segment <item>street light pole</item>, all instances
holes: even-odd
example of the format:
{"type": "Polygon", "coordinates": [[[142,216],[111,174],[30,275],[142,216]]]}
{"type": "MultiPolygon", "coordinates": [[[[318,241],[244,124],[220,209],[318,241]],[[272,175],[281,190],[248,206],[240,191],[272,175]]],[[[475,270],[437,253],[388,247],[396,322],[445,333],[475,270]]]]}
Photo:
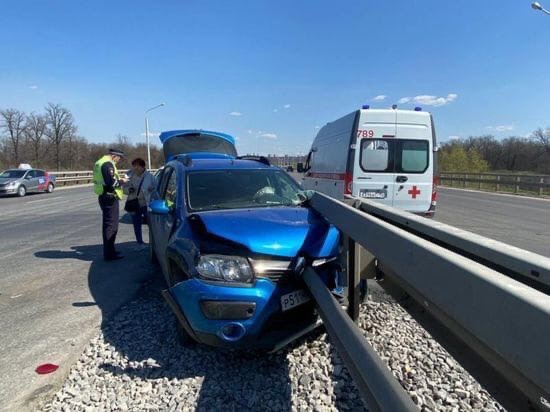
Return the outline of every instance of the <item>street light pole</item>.
{"type": "Polygon", "coordinates": [[[533,9],[541,11],[547,15],[550,15],[550,11],[546,10],[539,2],[533,2],[531,5],[531,6],[533,9]]]}
{"type": "Polygon", "coordinates": [[[149,112],[165,105],[165,103],[161,103],[161,104],[155,106],[145,111],[145,130],[146,136],[147,152],[148,168],[150,171],[151,167],[151,156],[150,147],[149,130],[149,126],[147,114],[149,112]]]}

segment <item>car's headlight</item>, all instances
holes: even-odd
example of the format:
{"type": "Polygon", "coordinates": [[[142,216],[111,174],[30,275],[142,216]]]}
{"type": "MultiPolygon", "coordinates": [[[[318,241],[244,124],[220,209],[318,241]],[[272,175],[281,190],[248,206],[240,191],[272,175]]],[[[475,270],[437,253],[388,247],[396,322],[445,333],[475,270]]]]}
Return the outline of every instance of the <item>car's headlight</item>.
{"type": "Polygon", "coordinates": [[[13,181],[6,184],[8,185],[6,186],[10,187],[14,187],[18,184],[17,183],[16,181],[13,181]]]}
{"type": "Polygon", "coordinates": [[[204,255],[201,256],[197,265],[197,270],[200,276],[207,279],[234,282],[250,282],[253,278],[253,272],[247,259],[242,257],[236,256],[214,255],[204,255]]]}

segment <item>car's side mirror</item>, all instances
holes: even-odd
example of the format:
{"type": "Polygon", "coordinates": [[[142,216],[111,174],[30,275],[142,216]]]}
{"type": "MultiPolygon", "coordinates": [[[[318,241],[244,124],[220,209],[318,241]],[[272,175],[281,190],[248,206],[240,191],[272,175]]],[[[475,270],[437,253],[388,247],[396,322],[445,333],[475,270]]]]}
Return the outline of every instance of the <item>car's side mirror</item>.
{"type": "Polygon", "coordinates": [[[150,204],[149,206],[153,214],[164,215],[168,215],[170,211],[165,201],[161,199],[157,200],[153,200],[150,204]]]}

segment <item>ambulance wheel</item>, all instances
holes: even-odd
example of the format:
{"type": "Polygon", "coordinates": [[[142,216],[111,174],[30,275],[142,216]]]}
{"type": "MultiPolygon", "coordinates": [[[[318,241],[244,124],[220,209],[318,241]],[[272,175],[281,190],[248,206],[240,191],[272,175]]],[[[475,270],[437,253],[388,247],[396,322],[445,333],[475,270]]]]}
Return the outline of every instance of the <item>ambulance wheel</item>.
{"type": "Polygon", "coordinates": [[[19,197],[23,197],[25,196],[27,191],[26,192],[26,187],[24,185],[20,185],[17,190],[17,196],[19,197]]]}
{"type": "Polygon", "coordinates": [[[46,192],[48,193],[52,193],[54,189],[54,185],[51,183],[49,183],[47,187],[47,188],[46,192]]]}

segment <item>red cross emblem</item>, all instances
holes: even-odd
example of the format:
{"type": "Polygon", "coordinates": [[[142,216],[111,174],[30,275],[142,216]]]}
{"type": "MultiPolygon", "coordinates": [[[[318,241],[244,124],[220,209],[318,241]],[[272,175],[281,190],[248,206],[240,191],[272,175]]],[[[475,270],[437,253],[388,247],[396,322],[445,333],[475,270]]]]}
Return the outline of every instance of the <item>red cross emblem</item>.
{"type": "Polygon", "coordinates": [[[412,196],[413,199],[416,199],[416,196],[420,194],[422,192],[415,186],[413,186],[408,192],[408,194],[412,196]]]}

